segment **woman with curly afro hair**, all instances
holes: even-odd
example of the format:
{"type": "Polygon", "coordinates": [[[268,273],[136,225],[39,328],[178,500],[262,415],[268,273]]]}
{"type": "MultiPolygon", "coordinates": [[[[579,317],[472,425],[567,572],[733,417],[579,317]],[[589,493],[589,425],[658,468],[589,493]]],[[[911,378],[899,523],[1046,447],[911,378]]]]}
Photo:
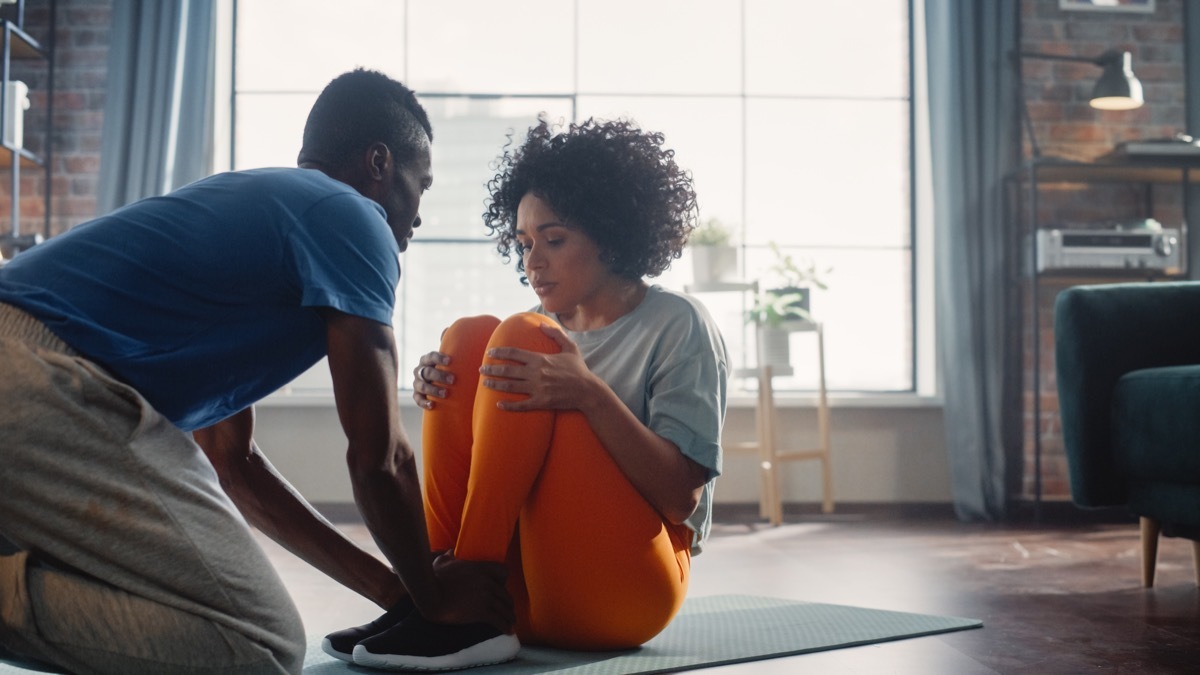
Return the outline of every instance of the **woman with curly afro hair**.
{"type": "Polygon", "coordinates": [[[432,548],[466,560],[505,562],[516,620],[514,638],[483,626],[438,626],[411,615],[394,628],[359,645],[387,666],[475,665],[514,656],[519,642],[579,650],[627,649],[640,645],[661,631],[681,607],[688,584],[691,556],[699,551],[709,529],[712,484],[721,467],[720,435],[726,404],[727,361],[723,340],[703,306],[688,296],[646,283],[677,259],[696,221],[697,207],[690,174],[679,167],[660,133],[644,132],[629,121],[589,121],[560,128],[541,117],[520,146],[507,148],[499,160],[484,218],[505,261],[515,259],[522,283],[532,287],[541,304],[503,321],[490,316],[461,319],[445,331],[440,349],[425,356],[415,370],[414,399],[425,409],[422,445],[427,524],[432,548]]]}

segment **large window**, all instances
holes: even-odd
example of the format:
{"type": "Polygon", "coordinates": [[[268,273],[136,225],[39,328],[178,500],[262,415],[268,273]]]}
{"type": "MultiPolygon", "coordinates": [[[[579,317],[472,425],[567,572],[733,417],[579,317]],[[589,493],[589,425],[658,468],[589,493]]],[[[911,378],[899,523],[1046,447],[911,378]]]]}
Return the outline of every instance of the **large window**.
{"type": "MultiPolygon", "coordinates": [[[[826,325],[827,379],[832,390],[879,392],[915,389],[909,0],[862,0],[853,3],[778,0],[495,0],[239,0],[235,14],[232,168],[295,165],[305,114],[322,87],[340,72],[360,66],[381,70],[413,87],[429,112],[434,128],[434,187],[422,203],[423,224],[405,255],[395,323],[404,381],[419,355],[435,347],[441,330],[457,316],[487,312],[503,316],[537,302],[487,241],[481,219],[491,163],[514,134],[519,137],[543,111],[553,119],[631,117],[645,128],[660,131],[694,177],[703,219],[716,217],[736,228],[745,279],[757,279],[770,264],[772,243],[794,256],[832,269],[828,290],[815,292],[812,310],[826,325]]],[[[754,338],[742,319],[748,298],[736,292],[700,295],[719,321],[735,366],[754,363],[754,338]]],[[[691,278],[687,254],[655,283],[682,290],[691,278]]],[[[797,359],[796,375],[776,382],[780,389],[812,389],[816,372],[797,359]]],[[[321,366],[292,385],[296,391],[329,389],[328,376],[321,366]]]]}

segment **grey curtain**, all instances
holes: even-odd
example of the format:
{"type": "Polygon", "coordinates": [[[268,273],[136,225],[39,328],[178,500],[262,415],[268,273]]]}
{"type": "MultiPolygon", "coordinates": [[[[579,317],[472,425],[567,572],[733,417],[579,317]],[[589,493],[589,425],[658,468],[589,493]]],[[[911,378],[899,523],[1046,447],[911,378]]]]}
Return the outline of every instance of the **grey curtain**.
{"type": "Polygon", "coordinates": [[[215,30],[215,0],[115,0],[108,64],[108,75],[97,206],[100,214],[145,197],[162,194],[212,172],[215,30]]]}
{"type": "Polygon", "coordinates": [[[1021,433],[1020,394],[1021,359],[1019,293],[1011,279],[1015,249],[1012,224],[1005,219],[1005,178],[1019,162],[1019,123],[1016,82],[1011,56],[1018,43],[1018,0],[973,1],[925,0],[932,180],[934,196],[936,331],[944,406],[945,431],[956,514],[962,520],[993,520],[1005,517],[1019,472],[1021,433]]]}
{"type": "MultiPolygon", "coordinates": [[[[1186,124],[1187,133],[1195,137],[1200,137],[1200,4],[1193,2],[1184,2],[1184,49],[1186,124]]],[[[1188,269],[1188,279],[1200,279],[1200,236],[1196,236],[1193,230],[1186,238],[1188,269]]],[[[1185,196],[1188,220],[1193,223],[1200,214],[1200,189],[1195,188],[1196,174],[1191,175],[1191,187],[1185,196]]]]}

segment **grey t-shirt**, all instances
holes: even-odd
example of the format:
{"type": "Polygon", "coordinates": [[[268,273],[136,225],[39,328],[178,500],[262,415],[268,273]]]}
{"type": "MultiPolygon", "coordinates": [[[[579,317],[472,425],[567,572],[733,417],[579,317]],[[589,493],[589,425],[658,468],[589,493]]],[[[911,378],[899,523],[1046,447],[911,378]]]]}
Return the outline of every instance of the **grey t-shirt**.
{"type": "MultiPolygon", "coordinates": [[[[711,528],[713,482],[722,470],[721,433],[727,402],[728,362],[723,338],[704,306],[689,296],[652,285],[639,306],[607,327],[585,332],[566,331],[578,345],[589,369],[604,380],[625,404],[652,431],[676,444],[684,455],[708,469],[710,480],[704,487],[699,506],[686,523],[694,531],[692,552],[698,554],[711,528]]],[[[547,314],[540,305],[534,311],[547,314]]]]}

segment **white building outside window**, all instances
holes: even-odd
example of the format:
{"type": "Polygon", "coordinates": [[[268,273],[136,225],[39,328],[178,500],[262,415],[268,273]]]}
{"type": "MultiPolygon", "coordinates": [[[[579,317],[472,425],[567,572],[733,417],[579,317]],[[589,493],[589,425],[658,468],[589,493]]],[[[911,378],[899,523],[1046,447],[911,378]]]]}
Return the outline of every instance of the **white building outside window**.
{"type": "MultiPolygon", "coordinates": [[[[831,268],[828,290],[814,292],[812,312],[825,323],[827,384],[833,391],[904,392],[917,390],[912,189],[909,0],[471,0],[236,0],[234,16],[231,169],[295,165],[306,113],[322,87],[338,74],[360,66],[382,71],[412,87],[429,112],[434,130],[434,186],[422,202],[423,225],[404,256],[395,322],[403,387],[419,355],[436,347],[441,330],[459,316],[486,313],[502,316],[534,306],[536,298],[487,241],[481,219],[491,164],[514,133],[517,142],[541,111],[556,119],[631,117],[646,129],[663,132],[679,163],[693,173],[702,219],[716,217],[736,228],[745,279],[759,278],[770,262],[772,242],[794,256],[831,268]]],[[[749,298],[737,293],[700,295],[721,325],[734,366],[753,365],[755,337],[742,318],[749,298]]],[[[797,355],[795,375],[775,382],[779,390],[812,390],[816,382],[816,367],[797,355]]],[[[328,371],[322,363],[292,384],[292,393],[328,393],[328,371]]],[[[680,290],[691,280],[687,253],[657,283],[680,290]]]]}

